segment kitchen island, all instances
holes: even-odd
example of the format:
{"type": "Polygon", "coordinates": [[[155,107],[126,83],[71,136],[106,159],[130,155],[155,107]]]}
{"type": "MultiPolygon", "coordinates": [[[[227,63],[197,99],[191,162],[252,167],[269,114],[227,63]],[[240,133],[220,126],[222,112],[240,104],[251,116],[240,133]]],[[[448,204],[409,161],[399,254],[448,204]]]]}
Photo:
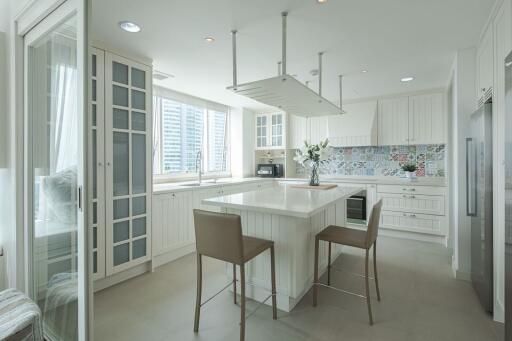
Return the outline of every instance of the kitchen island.
{"type": "MultiPolygon", "coordinates": [[[[314,248],[314,235],[329,225],[344,225],[346,217],[346,199],[364,188],[340,186],[327,190],[296,188],[290,185],[276,183],[273,187],[201,200],[204,205],[220,207],[223,212],[237,214],[241,216],[244,235],[273,240],[275,244],[276,260],[277,303],[279,309],[290,312],[311,287],[313,276],[314,248]]],[[[267,251],[246,264],[246,274],[248,283],[253,283],[264,288],[270,288],[270,255],[267,251]]],[[[247,297],[260,301],[264,300],[268,295],[266,291],[257,287],[247,286],[246,291],[247,297]]],[[[321,243],[319,258],[319,264],[321,272],[325,271],[327,264],[327,247],[321,243]]],[[[340,254],[340,247],[332,247],[333,260],[340,254]]],[[[227,276],[230,276],[232,267],[228,266],[227,276]]]]}

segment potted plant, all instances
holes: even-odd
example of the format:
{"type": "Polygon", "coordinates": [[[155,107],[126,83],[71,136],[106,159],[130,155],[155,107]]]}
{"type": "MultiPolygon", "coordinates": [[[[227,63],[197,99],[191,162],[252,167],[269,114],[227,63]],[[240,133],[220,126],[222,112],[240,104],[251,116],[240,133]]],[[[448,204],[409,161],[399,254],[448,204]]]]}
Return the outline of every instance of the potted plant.
{"type": "Polygon", "coordinates": [[[411,163],[406,163],[408,164],[403,164],[401,167],[405,174],[408,179],[411,179],[416,177],[416,173],[417,167],[416,165],[411,163]]]}
{"type": "Polygon", "coordinates": [[[331,148],[329,145],[329,141],[330,140],[326,139],[317,144],[310,144],[306,141],[304,141],[304,145],[301,149],[297,150],[294,160],[303,166],[311,169],[310,179],[309,184],[311,186],[317,186],[320,184],[318,171],[320,164],[328,160],[331,153],[331,148]]]}

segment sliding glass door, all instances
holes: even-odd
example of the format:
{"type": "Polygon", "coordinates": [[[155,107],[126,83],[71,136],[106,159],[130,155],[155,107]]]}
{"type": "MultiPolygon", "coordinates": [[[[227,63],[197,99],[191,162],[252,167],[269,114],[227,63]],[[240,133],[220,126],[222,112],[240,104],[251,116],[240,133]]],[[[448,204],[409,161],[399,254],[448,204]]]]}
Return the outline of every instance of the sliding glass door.
{"type": "Polygon", "coordinates": [[[87,337],[89,270],[85,222],[84,159],[85,152],[84,115],[84,81],[85,61],[84,27],[83,0],[68,0],[55,9],[24,36],[25,58],[25,112],[26,212],[27,234],[26,248],[27,260],[27,289],[41,309],[43,316],[44,337],[48,340],[81,340],[92,339],[87,337]]]}

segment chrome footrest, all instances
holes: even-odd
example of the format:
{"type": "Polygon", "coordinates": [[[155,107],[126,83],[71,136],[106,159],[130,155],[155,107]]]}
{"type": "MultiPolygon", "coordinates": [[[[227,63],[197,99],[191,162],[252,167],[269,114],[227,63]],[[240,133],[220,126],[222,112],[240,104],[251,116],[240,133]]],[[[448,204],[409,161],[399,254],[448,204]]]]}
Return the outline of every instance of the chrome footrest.
{"type": "Polygon", "coordinates": [[[367,297],[364,295],[359,294],[348,291],[325,284],[318,282],[312,284],[328,288],[339,292],[351,295],[362,298],[366,299],[367,297]]]}

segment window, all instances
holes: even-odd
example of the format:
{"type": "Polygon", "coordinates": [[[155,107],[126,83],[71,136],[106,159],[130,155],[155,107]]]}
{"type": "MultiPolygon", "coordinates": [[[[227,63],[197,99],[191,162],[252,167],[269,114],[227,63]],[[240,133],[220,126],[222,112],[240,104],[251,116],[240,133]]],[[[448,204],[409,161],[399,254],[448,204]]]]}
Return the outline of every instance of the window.
{"type": "Polygon", "coordinates": [[[219,105],[211,105],[206,101],[176,93],[158,87],[155,91],[154,102],[154,126],[153,171],[155,175],[177,175],[197,172],[196,163],[198,152],[202,151],[203,159],[203,173],[229,173],[228,133],[229,115],[226,107],[219,105]]]}

